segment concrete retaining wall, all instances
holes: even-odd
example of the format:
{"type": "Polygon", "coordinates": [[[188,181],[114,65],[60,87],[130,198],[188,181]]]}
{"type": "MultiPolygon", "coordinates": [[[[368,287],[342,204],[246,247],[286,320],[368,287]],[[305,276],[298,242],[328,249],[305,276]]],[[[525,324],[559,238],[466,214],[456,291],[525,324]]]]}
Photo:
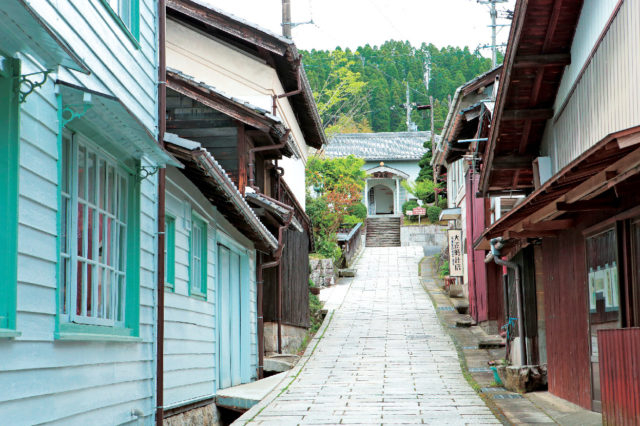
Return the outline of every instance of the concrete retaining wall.
{"type": "Polygon", "coordinates": [[[422,246],[427,251],[433,251],[433,254],[439,253],[442,247],[447,246],[447,239],[446,226],[429,224],[429,225],[401,226],[401,246],[422,246]]]}

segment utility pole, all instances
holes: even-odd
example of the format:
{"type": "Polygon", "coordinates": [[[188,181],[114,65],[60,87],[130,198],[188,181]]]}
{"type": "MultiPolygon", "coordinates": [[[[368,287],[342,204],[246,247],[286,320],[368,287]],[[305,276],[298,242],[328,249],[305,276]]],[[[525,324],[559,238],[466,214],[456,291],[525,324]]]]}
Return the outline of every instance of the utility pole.
{"type": "Polygon", "coordinates": [[[282,26],[283,36],[290,39],[292,38],[291,27],[292,29],[291,10],[290,0],[282,0],[282,26]]]}
{"type": "Polygon", "coordinates": [[[484,4],[489,5],[490,11],[491,22],[492,36],[491,46],[492,54],[492,68],[495,68],[497,65],[497,48],[498,50],[497,41],[497,26],[498,28],[497,19],[498,13],[496,7],[496,3],[504,3],[508,0],[484,0],[486,1],[476,0],[480,4],[484,4]]]}
{"type": "Polygon", "coordinates": [[[412,131],[411,126],[411,116],[410,118],[411,113],[410,94],[409,82],[407,80],[406,85],[406,119],[407,131],[412,131]]]}
{"type": "Polygon", "coordinates": [[[434,113],[435,107],[434,103],[433,96],[430,96],[429,99],[431,107],[431,118],[430,122],[431,136],[432,148],[434,147],[435,141],[435,136],[434,117],[434,113]]]}

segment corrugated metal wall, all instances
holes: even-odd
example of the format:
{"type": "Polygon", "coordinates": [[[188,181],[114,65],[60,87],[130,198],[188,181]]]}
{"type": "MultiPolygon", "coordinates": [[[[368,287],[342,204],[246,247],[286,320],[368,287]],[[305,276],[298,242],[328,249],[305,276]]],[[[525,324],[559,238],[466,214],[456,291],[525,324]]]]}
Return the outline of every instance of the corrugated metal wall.
{"type": "MultiPolygon", "coordinates": [[[[589,65],[570,98],[564,110],[560,112],[561,105],[556,105],[556,114],[560,114],[552,128],[546,128],[543,153],[552,156],[555,173],[607,135],[616,131],[638,125],[640,121],[640,56],[640,3],[635,1],[625,1],[589,65]]],[[[576,39],[573,44],[579,44],[581,39],[576,39]]]]}
{"type": "Polygon", "coordinates": [[[544,238],[542,245],[545,280],[545,313],[549,392],[591,410],[590,351],[588,329],[585,251],[584,238],[579,230],[568,230],[559,235],[558,238],[544,238]]]}
{"type": "Polygon", "coordinates": [[[598,331],[598,340],[600,364],[600,376],[602,403],[603,425],[637,425],[640,418],[640,363],[638,359],[640,352],[640,328],[629,328],[627,329],[603,330],[598,331]]]}

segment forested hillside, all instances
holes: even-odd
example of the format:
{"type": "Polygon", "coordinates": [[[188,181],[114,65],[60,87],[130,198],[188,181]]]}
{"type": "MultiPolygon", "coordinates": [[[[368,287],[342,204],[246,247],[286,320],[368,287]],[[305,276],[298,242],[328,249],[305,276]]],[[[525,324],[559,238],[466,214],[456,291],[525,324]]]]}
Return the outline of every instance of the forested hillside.
{"type": "MultiPolygon", "coordinates": [[[[410,42],[388,41],[381,46],[364,46],[352,51],[338,48],[332,51],[314,50],[303,52],[303,62],[327,133],[344,132],[363,132],[406,131],[406,111],[403,106],[406,101],[406,82],[408,81],[411,102],[420,105],[429,104],[429,95],[434,96],[435,126],[437,132],[441,131],[448,109],[448,97],[453,95],[457,87],[491,68],[491,60],[466,48],[450,47],[439,49],[433,45],[424,43],[418,48],[411,46],[410,42]],[[426,64],[430,64],[430,78],[428,89],[425,83],[426,64]]],[[[430,114],[428,110],[418,111],[414,108],[411,117],[420,130],[430,130],[430,114]]]]}

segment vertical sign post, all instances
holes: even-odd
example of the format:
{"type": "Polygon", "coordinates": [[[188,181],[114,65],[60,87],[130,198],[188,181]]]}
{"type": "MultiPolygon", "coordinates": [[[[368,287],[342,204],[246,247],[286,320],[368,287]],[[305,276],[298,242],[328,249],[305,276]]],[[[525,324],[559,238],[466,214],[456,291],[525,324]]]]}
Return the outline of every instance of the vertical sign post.
{"type": "Polygon", "coordinates": [[[460,229],[448,229],[449,255],[449,275],[452,277],[461,277],[464,275],[463,270],[462,233],[460,229]]]}

